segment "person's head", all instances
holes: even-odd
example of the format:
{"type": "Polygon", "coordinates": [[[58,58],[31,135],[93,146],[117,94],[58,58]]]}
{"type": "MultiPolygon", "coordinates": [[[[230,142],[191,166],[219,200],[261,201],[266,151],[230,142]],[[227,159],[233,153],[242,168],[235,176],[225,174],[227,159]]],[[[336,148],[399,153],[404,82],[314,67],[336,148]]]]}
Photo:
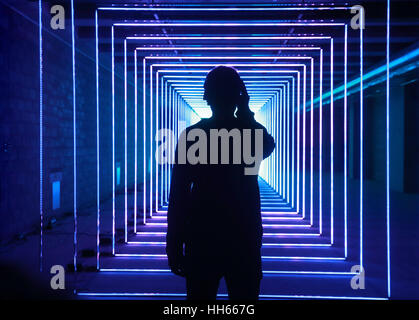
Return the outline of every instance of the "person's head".
{"type": "Polygon", "coordinates": [[[204,86],[204,98],[210,106],[213,114],[228,115],[234,114],[240,95],[242,86],[240,77],[238,73],[234,68],[225,66],[217,66],[209,72],[206,78],[204,86]]]}

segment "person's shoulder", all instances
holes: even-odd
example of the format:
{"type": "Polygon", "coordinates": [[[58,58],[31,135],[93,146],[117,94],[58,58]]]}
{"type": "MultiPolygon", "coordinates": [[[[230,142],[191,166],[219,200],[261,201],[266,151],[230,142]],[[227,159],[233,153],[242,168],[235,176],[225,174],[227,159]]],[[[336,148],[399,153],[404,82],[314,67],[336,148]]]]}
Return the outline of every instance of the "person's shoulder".
{"type": "Polygon", "coordinates": [[[193,125],[190,126],[185,129],[188,131],[189,131],[193,129],[203,129],[207,128],[210,123],[209,118],[203,118],[198,122],[193,125]]]}

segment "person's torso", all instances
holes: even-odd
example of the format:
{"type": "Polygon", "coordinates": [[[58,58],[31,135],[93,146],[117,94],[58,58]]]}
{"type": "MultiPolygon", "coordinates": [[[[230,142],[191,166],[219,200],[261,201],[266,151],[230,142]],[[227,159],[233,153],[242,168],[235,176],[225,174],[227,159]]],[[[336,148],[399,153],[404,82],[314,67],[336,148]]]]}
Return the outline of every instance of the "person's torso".
{"type": "MultiPolygon", "coordinates": [[[[219,123],[206,119],[188,129],[200,129],[205,131],[208,139],[207,144],[207,161],[188,166],[191,175],[192,183],[189,200],[188,221],[190,236],[197,242],[200,238],[203,242],[208,237],[212,237],[214,243],[242,243],[244,246],[246,242],[254,243],[260,239],[262,231],[260,211],[260,199],[257,175],[246,175],[244,169],[246,165],[242,160],[238,163],[233,163],[234,151],[236,141],[231,137],[228,148],[229,160],[227,164],[221,162],[223,150],[221,141],[219,141],[217,150],[210,144],[210,129],[225,129],[230,132],[234,129],[242,130],[240,122],[236,121],[225,123],[219,123]],[[213,156],[215,151],[219,157],[213,156]],[[215,158],[219,159],[214,163],[215,158]]],[[[195,142],[187,143],[188,148],[195,142]]]]}

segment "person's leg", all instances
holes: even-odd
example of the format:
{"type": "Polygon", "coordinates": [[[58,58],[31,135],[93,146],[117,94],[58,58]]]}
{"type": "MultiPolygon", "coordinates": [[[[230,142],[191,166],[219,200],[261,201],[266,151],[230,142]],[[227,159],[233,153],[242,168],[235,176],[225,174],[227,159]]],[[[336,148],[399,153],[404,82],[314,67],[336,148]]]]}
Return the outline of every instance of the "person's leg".
{"type": "Polygon", "coordinates": [[[208,254],[208,250],[200,247],[194,251],[187,247],[185,258],[186,268],[186,278],[187,300],[215,300],[217,295],[221,275],[218,263],[220,260],[213,256],[208,254]]]}
{"type": "Polygon", "coordinates": [[[246,275],[238,273],[239,274],[229,274],[225,276],[226,286],[227,284],[228,295],[230,300],[258,300],[260,288],[260,284],[261,278],[259,275],[253,274],[246,275]]]}
{"type": "Polygon", "coordinates": [[[186,276],[186,280],[187,298],[189,300],[215,300],[217,295],[218,288],[219,286],[220,276],[216,274],[209,274],[204,272],[200,273],[194,272],[194,273],[186,276]]]}
{"type": "Polygon", "coordinates": [[[260,289],[260,282],[262,278],[261,256],[257,254],[256,255],[238,256],[231,260],[232,261],[227,268],[227,272],[225,274],[225,279],[230,300],[258,300],[260,289]]]}

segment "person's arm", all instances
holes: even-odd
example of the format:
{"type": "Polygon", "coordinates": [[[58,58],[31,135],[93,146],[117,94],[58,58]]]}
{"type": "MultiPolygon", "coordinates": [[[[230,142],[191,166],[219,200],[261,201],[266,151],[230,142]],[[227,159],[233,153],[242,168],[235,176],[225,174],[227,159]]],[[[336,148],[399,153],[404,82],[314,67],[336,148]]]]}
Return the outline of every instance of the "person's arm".
{"type": "Polygon", "coordinates": [[[166,239],[166,251],[168,258],[168,262],[172,272],[180,276],[184,276],[184,254],[183,250],[185,230],[187,206],[191,184],[190,176],[187,164],[178,164],[178,148],[176,148],[176,160],[173,166],[172,171],[167,221],[168,225],[166,239]]]}
{"type": "Polygon", "coordinates": [[[242,81],[242,93],[240,97],[240,101],[238,105],[238,110],[236,114],[238,119],[243,123],[245,127],[252,129],[263,129],[263,159],[267,158],[273,151],[275,147],[275,142],[273,137],[268,133],[266,128],[254,119],[254,113],[250,110],[249,105],[249,97],[245,86],[242,81]]]}

